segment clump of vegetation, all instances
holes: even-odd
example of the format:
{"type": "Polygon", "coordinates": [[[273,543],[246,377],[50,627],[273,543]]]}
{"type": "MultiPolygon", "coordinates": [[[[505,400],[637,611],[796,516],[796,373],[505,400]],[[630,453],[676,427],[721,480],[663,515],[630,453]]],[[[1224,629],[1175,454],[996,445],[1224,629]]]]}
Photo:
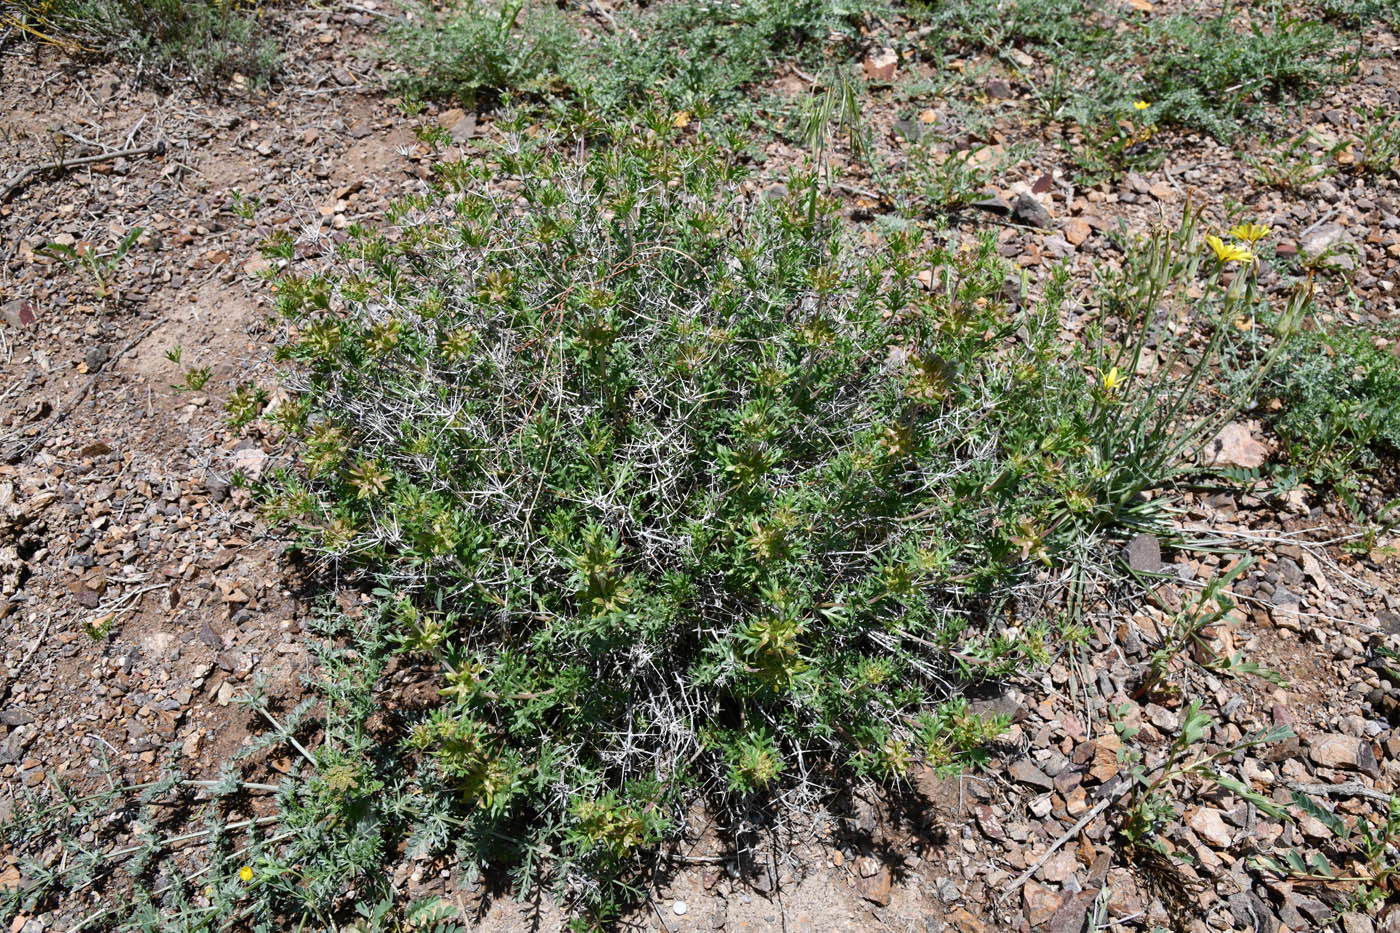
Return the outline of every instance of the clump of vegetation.
{"type": "Polygon", "coordinates": [[[1311,0],[1310,5],[1316,12],[1325,18],[1352,29],[1365,29],[1377,23],[1387,23],[1392,26],[1400,25],[1400,7],[1391,0],[1311,0]]]}
{"type": "Polygon", "coordinates": [[[1262,103],[1286,99],[1305,100],[1341,82],[1351,68],[1353,49],[1335,30],[1324,24],[1293,17],[1281,3],[1272,3],[1251,12],[1251,19],[1242,25],[1231,10],[1202,22],[1191,16],[1172,16],[1145,31],[1144,45],[1150,55],[1142,76],[1142,93],[1159,111],[1159,118],[1208,131],[1219,138],[1233,138],[1243,122],[1258,118],[1262,103]]]}
{"type": "Polygon", "coordinates": [[[1182,125],[1228,139],[1261,116],[1263,104],[1286,99],[1306,99],[1343,80],[1351,64],[1350,41],[1327,23],[1297,17],[1284,2],[1269,2],[1243,12],[1233,7],[1205,20],[1189,15],[1163,16],[1114,12],[1070,0],[1013,0],[964,0],[960,3],[928,5],[917,13],[935,27],[929,42],[941,46],[950,40],[998,54],[1012,46],[1036,54],[1052,69],[1077,75],[1056,90],[1052,112],[1091,126],[1112,118],[1139,99],[1151,103],[1150,122],[1182,125]]]}
{"type": "Polygon", "coordinates": [[[1353,170],[1365,173],[1400,173],[1400,116],[1381,106],[1368,111],[1364,108],[1356,108],[1356,113],[1364,122],[1361,134],[1351,145],[1355,156],[1353,170]]]}
{"type": "Polygon", "coordinates": [[[0,824],[0,844],[16,856],[17,875],[0,892],[0,919],[39,912],[66,919],[69,930],[281,929],[288,925],[307,929],[420,930],[430,933],[461,933],[460,911],[438,896],[401,900],[384,866],[397,845],[404,842],[411,855],[424,847],[422,837],[450,831],[451,789],[405,776],[396,748],[369,741],[366,721],[380,709],[373,686],[391,654],[385,614],[351,620],[327,609],[307,620],[320,676],[307,700],[276,715],[257,682],[239,701],[267,730],[223,764],[214,780],[192,779],[188,773],[208,763],[185,758],[178,743],[169,750],[160,779],[136,785],[124,783],[116,769],[104,770],[96,790],[73,787],[66,778],[53,778],[47,800],[27,789],[17,793],[13,808],[0,824]],[[245,780],[239,776],[257,756],[277,748],[288,756],[287,776],[276,785],[245,780]],[[313,751],[296,738],[311,728],[321,732],[313,751]]]}
{"type": "Polygon", "coordinates": [[[1296,194],[1308,185],[1337,174],[1338,169],[1333,159],[1344,144],[1326,145],[1318,140],[1315,134],[1308,132],[1283,140],[1262,142],[1255,154],[1241,156],[1254,170],[1254,178],[1259,184],[1296,194]]]}
{"type": "Polygon", "coordinates": [[[161,86],[189,80],[202,88],[220,90],[237,75],[257,84],[274,75],[279,63],[279,45],[268,34],[260,0],[20,0],[14,20],[21,30],[41,41],[47,41],[74,52],[112,55],[142,65],[142,77],[161,86]]]}
{"type": "Polygon", "coordinates": [[[1198,412],[1199,390],[1234,327],[1213,327],[1208,345],[1187,352],[1159,329],[1158,311],[1231,322],[1260,302],[1251,285],[1223,289],[1190,221],[1140,248],[1124,270],[1102,281],[1103,323],[1067,350],[1057,340],[1064,274],[1045,282],[1043,302],[1020,308],[991,238],[959,243],[937,231],[895,221],[875,248],[858,248],[841,229],[816,174],[794,174],[779,200],[749,200],[734,151],[656,114],[579,161],[574,149],[516,135],[468,161],[438,165],[435,190],[400,204],[385,231],[355,228],[328,268],[289,275],[277,285],[295,396],[266,415],[301,441],[303,473],[285,473],[261,490],[266,514],[297,529],[303,548],[375,580],[393,641],[440,671],[443,705],[410,724],[405,741],[413,780],[453,789],[455,854],[469,863],[536,865],[543,850],[578,903],[601,915],[615,909],[626,878],[697,801],[731,815],[755,798],[810,802],[858,780],[902,781],[917,767],[970,767],[1003,724],[970,714],[961,687],[1040,666],[1056,648],[1046,620],[1016,614],[1043,574],[1112,561],[1110,543],[1131,529],[1161,529],[1173,483],[1234,403],[1198,412]],[[1202,302],[1176,306],[1187,280],[1205,289],[1202,302]],[[1147,364],[1149,334],[1163,365],[1147,364]]]}
{"type": "Polygon", "coordinates": [[[855,37],[869,4],[811,0],[749,0],[728,4],[663,3],[646,12],[620,12],[590,26],[592,35],[584,36],[585,23],[548,8],[535,8],[517,0],[497,5],[475,2],[450,5],[441,10],[414,6],[408,19],[391,26],[383,55],[402,70],[391,80],[397,91],[413,97],[453,99],[470,106],[493,106],[508,94],[518,99],[562,101],[593,117],[656,104],[675,109],[707,109],[734,102],[737,90],[770,73],[776,61],[797,59],[816,66],[834,36],[855,37]]]}
{"type": "Polygon", "coordinates": [[[1327,485],[1350,496],[1356,492],[1359,475],[1377,469],[1383,458],[1394,458],[1400,451],[1400,360],[1396,355],[1397,342],[1366,331],[1308,331],[1297,336],[1264,388],[1281,403],[1271,422],[1283,444],[1289,465],[1297,479],[1327,485]]]}
{"type": "Polygon", "coordinates": [[[585,79],[580,67],[581,40],[574,25],[553,7],[510,1],[499,6],[470,0],[464,4],[421,5],[410,8],[405,19],[392,23],[386,32],[385,55],[406,69],[391,79],[398,91],[415,97],[457,100],[467,106],[493,106],[504,94],[525,95],[563,92],[585,79]]]}

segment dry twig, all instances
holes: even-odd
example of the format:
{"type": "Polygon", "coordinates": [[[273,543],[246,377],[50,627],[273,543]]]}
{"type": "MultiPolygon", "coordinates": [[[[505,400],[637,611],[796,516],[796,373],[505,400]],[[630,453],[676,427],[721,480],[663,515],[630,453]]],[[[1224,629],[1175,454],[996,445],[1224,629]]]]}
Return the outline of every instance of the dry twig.
{"type": "Polygon", "coordinates": [[[126,149],[70,159],[62,159],[27,167],[11,180],[0,195],[0,203],[5,203],[34,176],[49,171],[64,171],[70,168],[101,162],[122,157],[138,157],[148,155],[165,155],[166,145],[162,139],[153,145],[126,149]]]}

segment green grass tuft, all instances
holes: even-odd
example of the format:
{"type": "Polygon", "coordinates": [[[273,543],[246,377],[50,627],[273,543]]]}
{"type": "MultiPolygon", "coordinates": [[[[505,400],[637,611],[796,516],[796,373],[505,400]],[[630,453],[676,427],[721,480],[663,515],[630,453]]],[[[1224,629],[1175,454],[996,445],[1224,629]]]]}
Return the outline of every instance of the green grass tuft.
{"type": "Polygon", "coordinates": [[[254,84],[264,83],[279,69],[279,44],[269,36],[261,3],[233,0],[19,0],[19,17],[32,31],[70,50],[113,56],[141,65],[141,77],[161,87],[189,81],[206,90],[223,90],[238,74],[254,84]]]}

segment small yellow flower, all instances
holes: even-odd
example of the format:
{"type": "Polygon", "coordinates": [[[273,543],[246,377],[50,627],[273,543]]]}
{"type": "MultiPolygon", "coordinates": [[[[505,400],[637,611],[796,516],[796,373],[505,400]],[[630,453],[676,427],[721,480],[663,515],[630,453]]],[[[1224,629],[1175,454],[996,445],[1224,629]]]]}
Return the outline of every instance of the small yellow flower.
{"type": "Polygon", "coordinates": [[[1235,262],[1243,264],[1252,263],[1255,259],[1254,254],[1247,248],[1234,244],[1227,244],[1219,236],[1209,235],[1205,238],[1207,244],[1221,263],[1235,262]]]}
{"type": "Polygon", "coordinates": [[[1135,110],[1142,111],[1147,109],[1151,106],[1149,102],[1145,100],[1138,100],[1133,105],[1135,110]]]}
{"type": "Polygon", "coordinates": [[[1100,370],[1100,383],[1104,391],[1109,392],[1115,391],[1126,379],[1125,375],[1121,373],[1118,368],[1115,366],[1105,372],[1100,370]]]}
{"type": "Polygon", "coordinates": [[[689,112],[684,110],[676,113],[673,117],[672,122],[674,127],[678,129],[683,129],[689,125],[691,118],[689,112]]]}
{"type": "Polygon", "coordinates": [[[1253,223],[1234,226],[1229,232],[1230,236],[1248,244],[1252,247],[1271,232],[1271,228],[1267,226],[1253,223]]]}
{"type": "Polygon", "coordinates": [[[244,883],[248,883],[252,881],[254,877],[254,872],[252,866],[246,865],[239,870],[239,877],[244,883]]]}

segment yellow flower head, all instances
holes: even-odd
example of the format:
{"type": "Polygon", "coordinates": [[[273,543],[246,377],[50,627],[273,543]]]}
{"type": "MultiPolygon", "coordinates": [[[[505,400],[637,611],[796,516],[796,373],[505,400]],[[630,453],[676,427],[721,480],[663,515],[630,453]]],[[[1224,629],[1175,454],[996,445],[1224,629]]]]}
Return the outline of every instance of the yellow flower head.
{"type": "Polygon", "coordinates": [[[254,877],[254,872],[252,866],[246,865],[239,870],[239,877],[243,882],[248,883],[252,881],[254,877]]]}
{"type": "Polygon", "coordinates": [[[683,110],[678,112],[674,115],[672,120],[673,126],[679,129],[683,129],[688,126],[691,121],[691,117],[689,112],[683,110]]]}
{"type": "Polygon", "coordinates": [[[1118,368],[1115,366],[1107,371],[1100,371],[1100,383],[1105,392],[1112,392],[1124,382],[1126,378],[1124,374],[1120,373],[1118,368]]]}
{"type": "Polygon", "coordinates": [[[1149,102],[1145,100],[1138,100],[1133,105],[1135,110],[1142,111],[1147,109],[1151,106],[1149,102]]]}
{"type": "Polygon", "coordinates": [[[1226,243],[1219,236],[1209,235],[1205,238],[1207,244],[1221,263],[1235,262],[1243,264],[1252,263],[1255,259],[1254,254],[1247,248],[1231,243],[1226,243]]]}
{"type": "Polygon", "coordinates": [[[1229,232],[1230,236],[1240,241],[1247,243],[1252,247],[1271,232],[1271,228],[1267,226],[1253,223],[1234,226],[1229,232]]]}

